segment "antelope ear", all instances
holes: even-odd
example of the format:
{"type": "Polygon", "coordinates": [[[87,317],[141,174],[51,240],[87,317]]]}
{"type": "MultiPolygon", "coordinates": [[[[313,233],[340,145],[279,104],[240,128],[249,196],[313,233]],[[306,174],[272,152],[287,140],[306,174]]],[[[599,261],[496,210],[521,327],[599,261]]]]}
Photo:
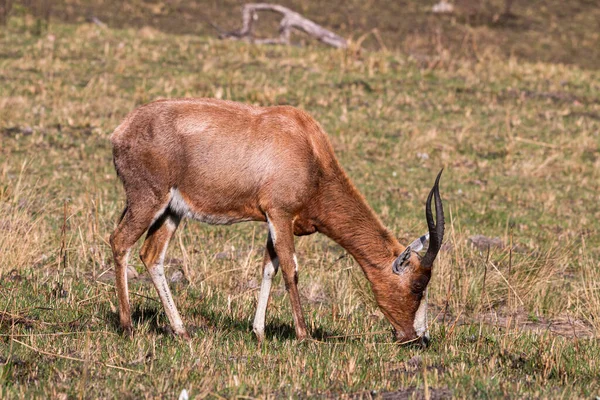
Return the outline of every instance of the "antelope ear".
{"type": "Polygon", "coordinates": [[[426,234],[417,239],[410,244],[409,246],[413,251],[417,252],[421,251],[424,247],[425,243],[429,242],[429,233],[426,233],[426,234]]]}
{"type": "Polygon", "coordinates": [[[411,246],[408,246],[397,258],[394,262],[392,266],[392,272],[398,275],[401,275],[409,264],[410,257],[412,252],[412,250],[411,246]]]}
{"type": "Polygon", "coordinates": [[[411,243],[397,258],[394,262],[392,266],[392,270],[394,273],[399,275],[403,273],[406,268],[409,264],[410,257],[412,252],[419,252],[424,248],[424,244],[428,242],[429,238],[429,233],[427,233],[420,237],[411,243]]]}

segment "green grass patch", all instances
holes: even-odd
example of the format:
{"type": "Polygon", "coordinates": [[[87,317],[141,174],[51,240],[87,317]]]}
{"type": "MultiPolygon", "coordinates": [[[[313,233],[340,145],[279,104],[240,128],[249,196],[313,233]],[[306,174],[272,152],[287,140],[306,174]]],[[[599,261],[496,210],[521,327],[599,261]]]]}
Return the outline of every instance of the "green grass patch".
{"type": "Polygon", "coordinates": [[[266,47],[144,30],[106,30],[90,25],[51,24],[44,36],[31,35],[14,17],[0,34],[0,398],[17,397],[176,397],[185,387],[193,397],[429,397],[588,397],[598,395],[600,307],[599,231],[600,205],[600,77],[597,71],[556,64],[509,61],[490,56],[429,69],[399,53],[338,51],[320,47],[266,47]],[[108,136],[130,110],[141,104],[161,97],[217,97],[261,105],[288,104],[308,110],[328,132],[340,161],[386,225],[405,243],[425,232],[424,201],[439,167],[446,167],[441,188],[447,215],[446,243],[437,261],[429,291],[432,346],[426,350],[396,346],[391,340],[390,327],[376,307],[358,265],[330,240],[318,235],[297,239],[301,295],[313,341],[295,342],[290,307],[279,276],[267,317],[267,340],[259,347],[251,332],[267,226],[252,223],[223,228],[188,222],[181,225],[168,251],[168,278],[185,266],[190,267],[190,282],[173,284],[176,301],[194,339],[188,345],[171,337],[161,305],[136,255],[130,261],[141,274],[131,283],[135,338],[122,338],[117,322],[111,254],[107,241],[124,204],[124,193],[114,172],[108,136]],[[470,238],[477,234],[500,239],[499,247],[477,248],[470,238]]]}

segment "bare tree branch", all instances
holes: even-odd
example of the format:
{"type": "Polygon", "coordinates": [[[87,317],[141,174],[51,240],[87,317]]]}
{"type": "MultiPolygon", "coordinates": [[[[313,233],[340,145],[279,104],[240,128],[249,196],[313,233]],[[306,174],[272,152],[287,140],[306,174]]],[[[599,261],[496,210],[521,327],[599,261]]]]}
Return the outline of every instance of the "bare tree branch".
{"type": "Polygon", "coordinates": [[[220,34],[220,38],[226,38],[245,39],[250,40],[255,43],[266,44],[289,44],[292,29],[296,29],[302,31],[324,43],[337,48],[347,48],[347,43],[345,39],[295,12],[283,6],[277,4],[263,3],[250,3],[243,6],[242,13],[243,25],[241,29],[242,30],[220,34]],[[268,11],[278,13],[283,15],[279,28],[280,35],[278,38],[262,39],[254,39],[252,36],[253,23],[258,19],[257,11],[268,11]]]}
{"type": "Polygon", "coordinates": [[[105,23],[95,16],[94,17],[93,15],[88,18],[88,21],[95,24],[101,28],[105,29],[108,27],[106,23],[105,23]]]}

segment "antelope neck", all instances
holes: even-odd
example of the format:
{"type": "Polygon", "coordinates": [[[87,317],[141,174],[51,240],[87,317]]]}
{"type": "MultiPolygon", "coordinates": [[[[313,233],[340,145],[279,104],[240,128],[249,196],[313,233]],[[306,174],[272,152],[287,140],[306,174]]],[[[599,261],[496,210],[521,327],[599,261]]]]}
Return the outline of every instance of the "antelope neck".
{"type": "Polygon", "coordinates": [[[327,182],[321,193],[319,204],[319,211],[316,225],[318,230],[329,237],[340,245],[351,254],[360,265],[369,279],[370,272],[387,266],[391,267],[393,262],[403,249],[401,245],[380,221],[363,197],[344,174],[327,182]]]}

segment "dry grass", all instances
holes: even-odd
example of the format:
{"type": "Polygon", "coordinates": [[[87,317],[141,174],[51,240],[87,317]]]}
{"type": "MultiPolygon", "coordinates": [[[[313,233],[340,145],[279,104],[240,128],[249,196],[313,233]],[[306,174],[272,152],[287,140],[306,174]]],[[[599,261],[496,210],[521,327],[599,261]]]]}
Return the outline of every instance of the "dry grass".
{"type": "MultiPolygon", "coordinates": [[[[0,280],[0,397],[176,397],[184,387],[195,397],[410,397],[576,397],[598,395],[600,314],[599,275],[600,160],[599,73],[569,66],[482,57],[478,62],[457,61],[432,71],[400,54],[386,51],[360,54],[319,48],[262,47],[189,36],[174,36],[151,30],[108,30],[89,25],[52,25],[44,36],[31,35],[19,19],[10,19],[8,28],[0,32],[0,280]],[[266,228],[259,224],[242,224],[223,229],[190,222],[183,224],[169,250],[167,276],[189,267],[190,283],[173,283],[176,300],[194,336],[190,345],[172,339],[164,328],[167,322],[145,273],[132,282],[136,335],[132,341],[119,336],[108,237],[123,206],[123,192],[113,170],[108,135],[134,106],[159,97],[212,96],[260,104],[291,104],[308,110],[326,128],[343,165],[382,219],[405,242],[424,232],[423,202],[437,168],[446,166],[442,189],[448,217],[446,243],[436,265],[430,291],[433,346],[426,351],[396,346],[356,263],[331,241],[318,235],[297,240],[306,317],[315,340],[296,344],[287,297],[280,282],[276,285],[267,320],[267,342],[259,348],[250,330],[266,228]],[[468,239],[476,234],[500,238],[502,247],[475,248],[468,239]]],[[[133,266],[143,273],[141,263],[132,257],[133,266]]]]}
{"type": "MultiPolygon", "coordinates": [[[[45,261],[46,255],[47,236],[49,232],[48,226],[43,222],[43,216],[38,213],[32,212],[32,205],[30,201],[35,195],[35,188],[29,186],[30,182],[23,182],[27,179],[27,161],[23,161],[21,168],[16,177],[13,176],[13,183],[3,187],[0,196],[0,214],[2,218],[0,222],[0,253],[2,257],[0,263],[0,272],[5,275],[8,271],[19,271],[41,262],[45,261]]],[[[9,182],[10,174],[6,173],[7,164],[4,164],[5,170],[3,176],[3,182],[9,182]]]]}
{"type": "MultiPolygon", "coordinates": [[[[331,0],[324,3],[310,0],[281,0],[277,2],[299,12],[318,23],[356,41],[361,40],[363,45],[371,50],[386,48],[402,51],[422,66],[433,68],[451,64],[456,57],[477,60],[489,54],[505,57],[515,56],[524,60],[574,64],[583,68],[596,69],[600,66],[600,54],[595,50],[600,36],[596,28],[600,10],[592,0],[547,0],[543,2],[513,1],[512,15],[504,15],[505,0],[461,0],[452,2],[458,6],[455,15],[437,15],[430,12],[437,0],[420,1],[372,0],[367,2],[354,0],[331,0]],[[376,28],[379,35],[370,34],[376,28]]],[[[45,0],[15,0],[16,3],[52,4],[52,18],[63,22],[80,23],[93,15],[113,28],[141,28],[148,25],[165,32],[217,37],[215,26],[222,30],[235,30],[241,27],[240,1],[234,0],[190,2],[182,0],[159,1],[131,0],[124,2],[117,0],[71,0],[62,2],[45,0]]],[[[278,16],[261,15],[257,27],[259,36],[274,37],[279,21],[278,16]]],[[[311,43],[311,38],[301,34],[293,34],[293,40],[299,43],[311,43]]],[[[40,17],[30,22],[30,30],[39,31],[40,17]]],[[[13,10],[15,16],[23,13],[13,10]]],[[[30,7],[35,14],[36,7],[30,7]]]]}

